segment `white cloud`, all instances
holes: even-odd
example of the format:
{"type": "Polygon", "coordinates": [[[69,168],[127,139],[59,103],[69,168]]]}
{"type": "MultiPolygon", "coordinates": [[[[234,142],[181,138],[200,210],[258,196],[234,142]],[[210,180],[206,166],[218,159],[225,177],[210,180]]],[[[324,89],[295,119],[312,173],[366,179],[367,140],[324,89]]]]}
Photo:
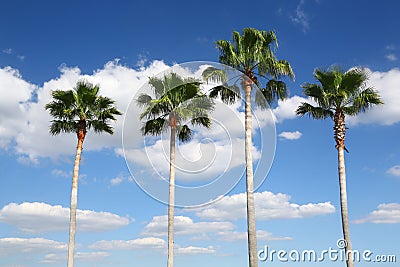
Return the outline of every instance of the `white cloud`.
{"type": "Polygon", "coordinates": [[[364,223],[385,224],[393,224],[400,223],[400,203],[389,203],[387,204],[386,203],[378,205],[377,209],[373,211],[367,216],[361,219],[353,221],[354,223],[359,224],[364,223]]]}
{"type": "Polygon", "coordinates": [[[291,16],[291,19],[293,23],[298,24],[302,27],[303,32],[306,32],[309,28],[309,23],[308,16],[303,9],[304,1],[305,0],[300,0],[300,1],[296,8],[294,16],[291,16]]]}
{"type": "Polygon", "coordinates": [[[368,84],[369,86],[373,86],[378,92],[382,98],[384,103],[383,105],[375,106],[370,110],[364,113],[359,114],[355,117],[349,117],[345,119],[352,125],[361,124],[368,124],[391,125],[400,122],[400,98],[398,97],[400,93],[400,69],[395,68],[385,72],[381,72],[377,71],[373,72],[369,70],[370,72],[370,78],[368,84]]]}
{"type": "Polygon", "coordinates": [[[154,237],[147,237],[131,240],[114,240],[108,241],[104,240],[98,241],[93,244],[88,246],[89,249],[102,250],[125,250],[148,249],[158,249],[165,248],[166,243],[163,239],[154,237]]]}
{"type": "Polygon", "coordinates": [[[296,140],[300,138],[301,138],[302,134],[301,132],[297,131],[293,132],[281,132],[278,136],[284,139],[291,140],[296,140]]]}
{"type": "Polygon", "coordinates": [[[400,165],[396,165],[388,169],[386,173],[387,173],[394,176],[400,176],[400,165]]]}
{"type": "Polygon", "coordinates": [[[121,184],[123,181],[124,180],[123,177],[119,176],[117,177],[116,177],[110,180],[110,184],[113,186],[115,186],[121,184]]]}
{"type": "Polygon", "coordinates": [[[386,54],[385,57],[387,60],[392,61],[396,61],[398,59],[396,55],[392,53],[388,54],[386,54]]]}
{"type": "MultiPolygon", "coordinates": [[[[35,202],[33,203],[25,202],[21,204],[11,203],[3,207],[0,211],[0,221],[16,227],[24,232],[30,233],[34,233],[56,231],[64,231],[68,229],[69,221],[69,209],[58,205],[56,206],[52,206],[48,204],[35,202]]],[[[118,215],[107,212],[98,212],[87,210],[81,210],[77,209],[77,231],[86,231],[95,232],[113,230],[128,225],[131,221],[127,218],[121,217],[118,215]]]]}
{"type": "Polygon", "coordinates": [[[63,252],[67,250],[67,243],[59,242],[42,238],[0,238],[0,255],[18,254],[21,253],[25,254],[28,253],[44,253],[59,252],[63,252]]]}
{"type": "MultiPolygon", "coordinates": [[[[221,232],[217,233],[217,237],[221,240],[225,242],[233,242],[247,240],[247,232],[239,232],[234,231],[230,232],[221,232]]],[[[258,242],[263,241],[273,241],[278,240],[282,241],[288,240],[292,240],[292,238],[290,237],[283,237],[275,236],[271,233],[267,231],[261,230],[257,230],[257,238],[258,242]]]]}
{"type": "Polygon", "coordinates": [[[3,68],[0,68],[0,92],[2,96],[0,100],[0,148],[4,149],[9,148],[11,142],[20,132],[24,131],[24,129],[29,127],[29,121],[25,120],[27,109],[26,103],[30,98],[32,93],[36,88],[36,86],[23,80],[19,72],[11,67],[7,67],[3,68]]]}
{"type": "Polygon", "coordinates": [[[53,169],[51,173],[52,175],[60,177],[68,178],[72,177],[72,173],[70,172],[66,172],[62,170],[57,169],[53,169]]]}
{"type": "Polygon", "coordinates": [[[284,121],[286,119],[293,119],[297,117],[296,112],[297,108],[301,105],[302,102],[312,102],[306,98],[295,95],[295,96],[289,98],[284,101],[280,100],[278,101],[278,105],[273,111],[276,117],[276,121],[279,123],[284,121]]]}
{"type": "Polygon", "coordinates": [[[5,48],[7,49],[3,49],[2,52],[6,54],[12,54],[13,53],[13,49],[11,48],[5,48]]]}
{"type": "MultiPolygon", "coordinates": [[[[228,231],[234,229],[234,225],[229,222],[194,222],[191,218],[184,216],[175,216],[174,225],[174,231],[176,235],[189,235],[207,233],[214,233],[222,231],[228,231]]],[[[146,225],[141,235],[156,236],[167,236],[167,215],[164,216],[157,216],[153,217],[152,221],[146,225]]]]}
{"type": "Polygon", "coordinates": [[[175,253],[178,255],[190,255],[207,254],[215,254],[216,252],[216,251],[213,246],[205,247],[187,246],[189,247],[179,247],[175,249],[175,253]]]}
{"type": "MultiPolygon", "coordinates": [[[[101,261],[110,256],[110,254],[106,252],[76,252],[75,255],[75,260],[77,261],[92,262],[96,262],[101,261]]],[[[67,254],[58,254],[53,253],[45,255],[44,259],[40,261],[40,263],[47,264],[52,264],[60,262],[65,262],[67,259],[67,254]]]]}
{"type": "MultiPolygon", "coordinates": [[[[312,203],[301,205],[289,202],[290,196],[281,193],[275,194],[271,192],[265,191],[263,192],[255,192],[255,198],[256,216],[258,220],[283,219],[302,218],[333,213],[335,212],[335,207],[329,202],[318,203],[314,204],[312,203]]],[[[199,217],[205,219],[221,221],[226,220],[235,220],[247,217],[246,216],[246,197],[245,193],[229,196],[225,196],[218,201],[211,205],[201,209],[195,213],[199,217]]]]}

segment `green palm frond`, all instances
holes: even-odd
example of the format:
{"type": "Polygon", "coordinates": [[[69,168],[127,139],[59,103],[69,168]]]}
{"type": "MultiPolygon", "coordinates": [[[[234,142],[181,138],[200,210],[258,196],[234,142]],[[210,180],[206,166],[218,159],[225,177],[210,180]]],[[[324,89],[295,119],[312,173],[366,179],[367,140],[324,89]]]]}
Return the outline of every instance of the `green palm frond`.
{"type": "Polygon", "coordinates": [[[187,142],[191,140],[193,136],[193,131],[186,125],[182,125],[177,128],[177,132],[178,138],[181,142],[187,142]]]}
{"type": "Polygon", "coordinates": [[[358,95],[353,98],[352,105],[344,107],[343,110],[345,114],[352,116],[356,115],[360,112],[364,112],[369,109],[374,105],[378,105],[383,104],[383,102],[378,93],[378,92],[373,89],[374,88],[369,87],[364,90],[358,94],[358,95]]]}
{"type": "Polygon", "coordinates": [[[166,130],[168,125],[168,121],[164,118],[154,118],[156,119],[152,119],[145,122],[141,129],[142,134],[145,135],[159,136],[162,132],[166,130]]]}
{"type": "Polygon", "coordinates": [[[334,114],[331,110],[322,108],[323,107],[315,107],[308,103],[302,102],[300,106],[297,108],[296,113],[297,115],[302,116],[307,115],[315,119],[325,119],[330,117],[333,118],[334,114]]]}
{"type": "Polygon", "coordinates": [[[240,97],[240,90],[238,86],[234,85],[230,86],[226,84],[216,86],[211,89],[209,95],[209,97],[214,98],[220,97],[223,103],[230,104],[232,104],[236,102],[240,97]]]}
{"type": "Polygon", "coordinates": [[[72,133],[76,132],[77,127],[77,123],[76,121],[62,120],[52,120],[51,123],[49,131],[51,135],[57,135],[63,132],[64,133],[72,133]]]}

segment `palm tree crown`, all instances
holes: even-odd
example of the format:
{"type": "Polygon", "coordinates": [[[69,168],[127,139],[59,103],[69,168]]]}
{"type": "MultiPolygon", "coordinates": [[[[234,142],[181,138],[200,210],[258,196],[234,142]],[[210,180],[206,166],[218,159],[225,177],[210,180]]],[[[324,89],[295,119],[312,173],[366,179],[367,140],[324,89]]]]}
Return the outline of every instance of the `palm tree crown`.
{"type": "Polygon", "coordinates": [[[372,87],[368,87],[366,83],[368,76],[365,70],[360,68],[353,68],[345,72],[337,68],[333,67],[331,69],[325,70],[315,69],[314,76],[320,84],[310,84],[308,83],[303,85],[304,90],[304,94],[316,102],[317,106],[307,103],[302,103],[297,109],[296,113],[302,116],[307,114],[311,117],[318,119],[332,118],[335,123],[335,139],[338,146],[344,147],[345,132],[344,115],[353,116],[370,108],[374,105],[383,104],[382,100],[376,91],[372,87]]]}
{"type": "Polygon", "coordinates": [[[108,122],[110,120],[116,120],[115,115],[119,115],[123,114],[114,106],[114,101],[107,97],[97,95],[100,89],[98,85],[94,85],[84,80],[82,80],[77,82],[76,87],[72,90],[62,91],[64,90],[56,90],[51,93],[54,100],[46,105],[45,107],[49,112],[51,116],[56,119],[51,121],[50,132],[53,135],[57,135],[63,132],[68,133],[73,132],[86,134],[87,131],[92,128],[97,133],[106,132],[110,134],[113,134],[113,129],[108,122]]]}
{"type": "MultiPolygon", "coordinates": [[[[220,40],[216,42],[217,47],[220,52],[219,62],[235,69],[244,74],[244,76],[238,78],[246,80],[250,78],[250,83],[257,85],[258,89],[256,95],[256,103],[263,108],[267,108],[267,104],[279,99],[284,99],[288,96],[286,83],[278,79],[284,76],[294,78],[294,73],[289,63],[285,60],[278,60],[273,52],[278,46],[277,38],[273,31],[262,31],[252,28],[244,28],[241,36],[237,31],[233,31],[233,37],[232,41],[220,40]],[[266,80],[264,86],[261,80],[266,80]]],[[[239,94],[237,89],[226,86],[214,87],[210,95],[214,97],[220,96],[223,101],[230,104],[235,101],[239,94]]],[[[204,78],[225,82],[226,78],[221,70],[210,67],[203,74],[204,78]]]]}
{"type": "Polygon", "coordinates": [[[145,119],[147,120],[141,129],[143,135],[149,135],[158,136],[169,127],[176,127],[177,136],[181,142],[185,142],[191,139],[193,132],[186,123],[188,120],[193,125],[200,125],[210,129],[211,121],[207,112],[213,110],[214,102],[201,92],[200,87],[200,82],[191,78],[182,79],[175,72],[165,76],[161,79],[157,78],[150,78],[149,83],[153,90],[154,98],[147,94],[143,94],[139,95],[137,102],[139,106],[144,107],[144,110],[140,116],[140,120],[145,119]]]}

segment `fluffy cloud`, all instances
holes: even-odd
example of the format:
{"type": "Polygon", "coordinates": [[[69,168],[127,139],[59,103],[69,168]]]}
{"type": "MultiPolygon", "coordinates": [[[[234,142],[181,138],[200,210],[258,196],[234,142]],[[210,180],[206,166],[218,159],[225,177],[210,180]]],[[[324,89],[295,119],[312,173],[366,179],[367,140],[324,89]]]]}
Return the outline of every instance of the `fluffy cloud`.
{"type": "Polygon", "coordinates": [[[22,253],[26,254],[27,253],[46,253],[59,252],[63,252],[67,250],[67,244],[65,243],[55,241],[42,238],[0,238],[0,255],[17,254],[22,253]]]}
{"type": "Polygon", "coordinates": [[[298,107],[299,106],[300,106],[302,102],[312,102],[306,98],[304,98],[296,95],[294,96],[289,98],[284,101],[280,100],[278,102],[278,106],[275,108],[273,110],[277,122],[282,122],[286,119],[292,119],[296,118],[296,111],[298,107]]]}
{"type": "Polygon", "coordinates": [[[27,127],[29,127],[28,123],[25,119],[28,106],[27,107],[27,102],[36,88],[36,86],[25,81],[22,78],[18,71],[9,67],[6,67],[0,70],[0,91],[2,96],[0,100],[0,148],[7,148],[18,133],[22,131],[27,127]]]}
{"type": "Polygon", "coordinates": [[[107,240],[98,241],[88,247],[88,248],[96,250],[125,250],[148,249],[158,249],[165,248],[166,243],[163,239],[154,237],[145,237],[147,238],[142,238],[131,240],[117,240],[105,241],[107,240]]]}
{"type": "Polygon", "coordinates": [[[364,223],[385,224],[391,224],[400,223],[400,203],[390,203],[386,204],[382,204],[378,205],[377,209],[373,211],[367,216],[361,219],[353,221],[355,222],[353,223],[359,224],[364,223]]]}
{"type": "MultiPolygon", "coordinates": [[[[222,231],[228,231],[234,229],[234,225],[229,222],[194,222],[191,218],[184,216],[175,216],[174,226],[174,230],[176,235],[189,235],[205,233],[214,233],[222,231]]],[[[146,225],[141,235],[156,236],[167,236],[167,215],[164,216],[157,216],[153,217],[152,221],[146,225]]]]}
{"type": "Polygon", "coordinates": [[[296,140],[300,138],[301,138],[302,134],[301,132],[297,131],[293,132],[281,132],[278,136],[284,139],[291,140],[296,140]]]}
{"type": "Polygon", "coordinates": [[[386,171],[386,173],[394,176],[400,176],[400,165],[396,165],[394,166],[393,166],[386,171]]]}
{"type": "MultiPolygon", "coordinates": [[[[15,226],[23,232],[34,233],[56,231],[64,231],[68,229],[69,221],[69,209],[58,205],[56,206],[52,206],[48,204],[35,202],[35,203],[25,202],[21,204],[11,203],[3,207],[0,211],[0,222],[2,222],[15,226]]],[[[90,231],[94,232],[111,230],[125,226],[129,224],[130,220],[108,212],[98,212],[87,210],[77,210],[77,231],[90,231]]]]}
{"type": "MultiPolygon", "coordinates": [[[[258,220],[283,219],[301,218],[333,213],[335,212],[335,207],[330,202],[318,203],[314,204],[312,203],[301,205],[293,203],[290,203],[290,196],[281,193],[275,194],[271,192],[265,191],[263,192],[255,192],[255,198],[256,216],[258,220]]],[[[220,200],[211,205],[201,209],[202,210],[196,212],[196,215],[204,219],[215,220],[219,221],[226,220],[235,220],[246,217],[246,197],[245,193],[238,194],[224,197],[220,200]],[[233,209],[236,212],[232,212],[233,209]]]]}
{"type": "Polygon", "coordinates": [[[349,117],[348,120],[349,123],[354,125],[359,124],[365,124],[372,123],[382,125],[391,125],[400,121],[400,100],[398,96],[400,92],[400,69],[396,68],[388,71],[389,72],[370,71],[370,78],[368,84],[369,86],[373,86],[378,92],[384,101],[384,105],[375,106],[370,110],[355,117],[349,117]]]}

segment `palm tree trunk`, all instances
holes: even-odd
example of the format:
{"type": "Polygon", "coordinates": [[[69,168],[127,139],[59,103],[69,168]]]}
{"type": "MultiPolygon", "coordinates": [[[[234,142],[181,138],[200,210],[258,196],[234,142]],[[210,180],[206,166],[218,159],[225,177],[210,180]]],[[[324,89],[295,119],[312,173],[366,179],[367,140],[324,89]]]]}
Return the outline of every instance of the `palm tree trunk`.
{"type": "Polygon", "coordinates": [[[352,251],[352,247],[351,243],[349,226],[348,211],[347,193],[346,184],[345,159],[344,161],[344,148],[338,148],[338,170],[339,174],[340,194],[341,213],[342,219],[342,227],[344,238],[346,242],[345,252],[346,254],[346,263],[347,267],[353,267],[354,265],[353,259],[351,251],[352,251]]]}
{"type": "Polygon", "coordinates": [[[176,128],[176,124],[175,119],[171,116],[170,122],[171,126],[170,147],[170,167],[169,188],[169,192],[168,215],[168,258],[167,267],[173,267],[174,263],[174,213],[175,191],[175,150],[176,128]]]}
{"type": "Polygon", "coordinates": [[[245,89],[245,152],[246,174],[246,185],[247,207],[248,246],[249,260],[249,267],[258,267],[257,248],[256,225],[255,211],[254,196],[254,183],[253,172],[252,149],[252,124],[251,101],[251,88],[252,84],[251,81],[246,79],[244,83],[245,89]]]}
{"type": "Polygon", "coordinates": [[[344,154],[345,144],[344,146],[346,129],[345,124],[345,114],[340,110],[336,110],[334,118],[334,128],[336,144],[336,147],[338,151],[338,168],[340,191],[340,203],[341,207],[342,227],[345,242],[346,264],[347,267],[354,267],[354,264],[352,252],[352,247],[351,243],[349,226],[348,211],[347,191],[346,186],[346,182],[345,159],[344,154]]]}
{"type": "Polygon", "coordinates": [[[78,142],[76,150],[76,154],[74,164],[74,168],[72,180],[71,196],[70,203],[70,217],[69,232],[68,255],[68,267],[74,267],[74,252],[75,246],[76,224],[77,200],[78,189],[78,185],[79,169],[82,150],[83,143],[85,136],[84,130],[78,133],[78,142]]]}

